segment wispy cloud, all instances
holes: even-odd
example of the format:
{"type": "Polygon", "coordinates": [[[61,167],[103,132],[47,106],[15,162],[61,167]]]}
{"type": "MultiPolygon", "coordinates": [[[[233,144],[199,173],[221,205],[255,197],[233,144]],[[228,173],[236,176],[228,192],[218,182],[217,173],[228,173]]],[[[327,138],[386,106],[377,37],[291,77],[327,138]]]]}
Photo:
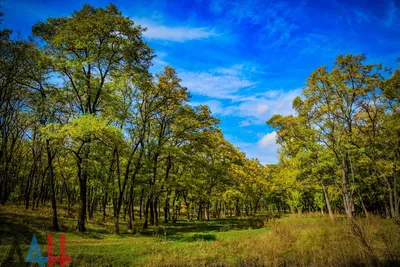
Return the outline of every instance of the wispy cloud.
{"type": "Polygon", "coordinates": [[[276,142],[276,132],[271,133],[267,134],[261,138],[258,142],[253,143],[249,142],[239,142],[235,140],[230,140],[243,151],[245,152],[248,158],[257,158],[263,164],[271,164],[278,163],[277,152],[280,147],[276,142]]]}
{"type": "Polygon", "coordinates": [[[147,28],[147,29],[143,34],[144,37],[151,40],[160,40],[167,41],[182,42],[194,40],[207,39],[213,37],[219,36],[219,34],[213,29],[206,27],[176,26],[178,27],[168,26],[152,21],[144,19],[134,19],[135,22],[140,25],[147,28]]]}
{"type": "Polygon", "coordinates": [[[161,72],[164,68],[166,66],[170,64],[166,61],[166,56],[168,55],[164,52],[156,52],[156,56],[153,60],[153,66],[151,66],[150,71],[153,73],[161,72]]]}
{"type": "Polygon", "coordinates": [[[258,145],[262,148],[271,147],[276,147],[277,149],[278,145],[276,143],[276,139],[277,135],[276,131],[274,131],[265,135],[258,141],[258,145]]]}
{"type": "Polygon", "coordinates": [[[198,72],[184,71],[179,73],[179,75],[182,79],[182,84],[189,89],[190,93],[219,99],[236,99],[239,97],[238,94],[242,88],[243,89],[254,86],[256,83],[252,81],[241,75],[236,68],[229,69],[225,68],[221,69],[212,70],[204,72],[198,72]]]}
{"type": "Polygon", "coordinates": [[[294,5],[293,3],[281,1],[279,2],[254,1],[243,1],[234,3],[226,14],[233,22],[240,23],[244,21],[258,27],[260,32],[260,40],[265,45],[265,39],[268,38],[269,42],[266,46],[273,47],[278,47],[289,42],[295,30],[299,27],[295,21],[298,14],[302,9],[303,3],[300,2],[294,5]]]}
{"type": "Polygon", "coordinates": [[[292,107],[292,102],[295,97],[301,95],[301,89],[297,89],[288,91],[278,90],[271,90],[264,93],[253,96],[238,98],[239,103],[227,107],[223,110],[225,115],[230,115],[244,118],[240,125],[242,126],[261,125],[266,123],[267,120],[276,114],[280,114],[284,116],[294,114],[294,111],[292,107]]]}
{"type": "Polygon", "coordinates": [[[394,0],[390,1],[388,14],[386,19],[385,20],[385,24],[387,27],[391,27],[392,26],[394,21],[396,18],[396,14],[397,10],[398,10],[394,1],[392,1],[394,0]]]}
{"type": "Polygon", "coordinates": [[[209,101],[199,102],[191,102],[189,103],[193,106],[203,105],[207,105],[211,111],[213,115],[221,114],[223,113],[223,109],[222,104],[220,101],[216,100],[207,100],[209,101]]]}
{"type": "Polygon", "coordinates": [[[258,71],[255,66],[251,67],[251,64],[239,64],[229,67],[221,67],[205,72],[193,72],[185,71],[178,73],[182,80],[182,84],[193,94],[207,97],[212,99],[201,102],[195,104],[208,104],[215,115],[230,116],[244,119],[240,122],[240,126],[262,125],[275,114],[288,115],[295,114],[292,106],[292,102],[295,97],[301,94],[301,88],[289,91],[279,90],[264,90],[260,92],[260,88],[258,83],[249,78],[249,73],[258,71]]]}

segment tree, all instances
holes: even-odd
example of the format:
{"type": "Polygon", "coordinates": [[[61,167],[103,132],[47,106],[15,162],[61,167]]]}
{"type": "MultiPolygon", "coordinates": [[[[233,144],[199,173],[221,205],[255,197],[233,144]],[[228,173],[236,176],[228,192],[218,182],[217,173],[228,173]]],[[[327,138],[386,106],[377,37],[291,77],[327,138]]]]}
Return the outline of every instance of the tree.
{"type": "Polygon", "coordinates": [[[354,150],[358,148],[353,144],[356,137],[355,123],[360,111],[360,104],[371,91],[381,82],[380,65],[363,65],[362,62],[366,60],[365,56],[339,55],[335,62],[333,70],[329,73],[326,67],[321,67],[312,73],[303,92],[306,99],[304,102],[305,108],[311,118],[311,123],[320,132],[319,141],[325,144],[334,154],[337,162],[341,167],[342,173],[340,190],[343,196],[344,206],[346,213],[350,219],[355,215],[354,199],[354,191],[356,185],[351,177],[354,172],[353,164],[354,160],[354,150]]]}
{"type": "MultiPolygon", "coordinates": [[[[63,79],[65,96],[68,100],[70,111],[75,117],[88,114],[100,117],[105,116],[104,111],[109,100],[116,97],[115,80],[122,79],[132,79],[136,74],[148,75],[147,70],[153,57],[151,49],[142,41],[141,36],[143,29],[139,26],[135,26],[129,18],[123,16],[114,5],[110,5],[105,8],[95,8],[85,4],[81,11],[75,11],[71,17],[55,18],[50,18],[45,22],[39,23],[33,27],[33,33],[45,42],[43,52],[50,58],[53,69],[63,79]]],[[[79,148],[79,153],[75,153],[78,166],[78,178],[80,186],[80,214],[78,224],[79,231],[85,231],[87,181],[89,173],[86,164],[81,164],[87,161],[90,153],[90,139],[86,139],[79,148]]]]}
{"type": "Polygon", "coordinates": [[[277,128],[278,140],[282,147],[280,154],[280,164],[287,162],[297,162],[292,169],[300,171],[294,181],[303,181],[307,180],[316,182],[322,187],[313,189],[323,191],[329,214],[333,217],[328,191],[334,187],[339,190],[343,198],[343,206],[348,217],[352,219],[358,206],[368,216],[368,209],[376,209],[370,196],[378,192],[372,188],[381,188],[382,180],[387,186],[386,192],[381,191],[377,194],[388,194],[378,206],[390,206],[392,217],[396,217],[396,206],[398,202],[397,175],[396,167],[398,144],[397,127],[393,125],[399,120],[396,116],[398,99],[394,98],[398,79],[395,72],[391,78],[384,80],[382,66],[378,64],[363,64],[366,58],[362,55],[339,55],[331,72],[325,67],[321,67],[314,71],[307,80],[307,85],[303,92],[303,97],[298,97],[292,102],[297,115],[284,117],[277,115],[273,116],[268,122],[273,127],[277,128]]]}

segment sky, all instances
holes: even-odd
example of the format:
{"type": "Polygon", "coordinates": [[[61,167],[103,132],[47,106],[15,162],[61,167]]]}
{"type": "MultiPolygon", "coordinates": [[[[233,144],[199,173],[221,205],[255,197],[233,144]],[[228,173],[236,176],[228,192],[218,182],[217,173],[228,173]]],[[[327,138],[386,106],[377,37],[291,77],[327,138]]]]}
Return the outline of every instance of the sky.
{"type": "MultiPolygon", "coordinates": [[[[192,105],[207,104],[214,115],[221,120],[221,127],[225,138],[245,152],[249,158],[258,158],[262,164],[277,163],[276,132],[265,123],[274,114],[293,115],[292,100],[300,94],[310,73],[320,66],[331,66],[338,54],[366,54],[368,63],[381,63],[386,67],[397,68],[400,55],[400,0],[358,1],[354,0],[340,1],[331,0],[287,1],[212,1],[198,0],[176,1],[171,0],[161,1],[130,1],[119,0],[111,2],[136,23],[147,28],[144,38],[157,56],[151,69],[153,73],[159,72],[167,65],[174,67],[192,96],[191,101],[192,105]]],[[[74,10],[79,10],[85,2],[97,7],[108,5],[109,1],[49,1],[39,0],[33,1],[3,0],[0,4],[4,13],[3,27],[14,29],[14,33],[25,37],[30,35],[32,25],[49,17],[69,16],[74,10]]]]}

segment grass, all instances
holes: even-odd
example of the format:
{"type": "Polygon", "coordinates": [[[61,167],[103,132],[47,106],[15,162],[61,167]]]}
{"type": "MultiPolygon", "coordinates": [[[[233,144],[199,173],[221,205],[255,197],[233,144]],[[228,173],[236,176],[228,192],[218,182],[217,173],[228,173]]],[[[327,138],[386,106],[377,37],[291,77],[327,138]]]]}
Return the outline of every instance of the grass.
{"type": "MultiPolygon", "coordinates": [[[[174,224],[167,224],[144,231],[140,227],[142,222],[136,221],[133,231],[126,231],[118,235],[112,234],[112,217],[105,222],[95,216],[94,221],[89,221],[87,234],[75,232],[76,218],[60,209],[60,221],[63,232],[67,234],[67,253],[73,260],[69,266],[260,266],[350,266],[373,265],[389,266],[400,265],[400,228],[390,220],[373,217],[366,219],[359,218],[354,222],[338,217],[333,225],[327,217],[317,214],[309,214],[285,216],[279,219],[265,220],[260,218],[222,219],[217,220],[188,222],[181,220],[174,224]]],[[[46,253],[46,235],[51,227],[50,209],[46,208],[34,212],[15,206],[1,207],[0,233],[2,241],[0,245],[0,262],[4,260],[10,248],[13,236],[17,236],[25,258],[34,231],[41,245],[42,253],[46,253]]],[[[54,255],[58,255],[58,234],[54,233],[55,243],[54,255]]],[[[122,220],[121,229],[126,229],[126,223],[122,220]]]]}

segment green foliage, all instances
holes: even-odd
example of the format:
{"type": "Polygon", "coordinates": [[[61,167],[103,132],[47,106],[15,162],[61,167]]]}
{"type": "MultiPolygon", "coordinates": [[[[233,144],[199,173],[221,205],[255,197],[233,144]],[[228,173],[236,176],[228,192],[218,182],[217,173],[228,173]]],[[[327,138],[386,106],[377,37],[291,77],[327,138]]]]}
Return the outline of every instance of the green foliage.
{"type": "Polygon", "coordinates": [[[399,119],[398,100],[395,96],[398,89],[398,69],[389,79],[384,78],[385,74],[380,64],[364,64],[366,57],[362,55],[339,55],[331,72],[325,67],[320,67],[311,74],[301,96],[294,99],[293,106],[296,111],[297,116],[287,116],[275,115],[267,123],[278,129],[278,141],[281,145],[280,158],[277,180],[282,177],[282,188],[290,181],[296,184],[294,194],[290,193],[287,200],[289,205],[293,206],[293,199],[298,200],[298,192],[310,192],[304,195],[304,202],[309,194],[314,194],[315,205],[321,209],[322,190],[328,209],[330,210],[329,198],[335,199],[335,207],[339,204],[333,196],[328,196],[328,191],[336,195],[341,194],[343,201],[343,207],[349,217],[353,217],[360,209],[367,217],[370,210],[389,216],[397,218],[399,213],[399,194],[397,169],[399,157],[399,119]],[[371,194],[381,195],[380,201],[372,200],[371,194]]]}

